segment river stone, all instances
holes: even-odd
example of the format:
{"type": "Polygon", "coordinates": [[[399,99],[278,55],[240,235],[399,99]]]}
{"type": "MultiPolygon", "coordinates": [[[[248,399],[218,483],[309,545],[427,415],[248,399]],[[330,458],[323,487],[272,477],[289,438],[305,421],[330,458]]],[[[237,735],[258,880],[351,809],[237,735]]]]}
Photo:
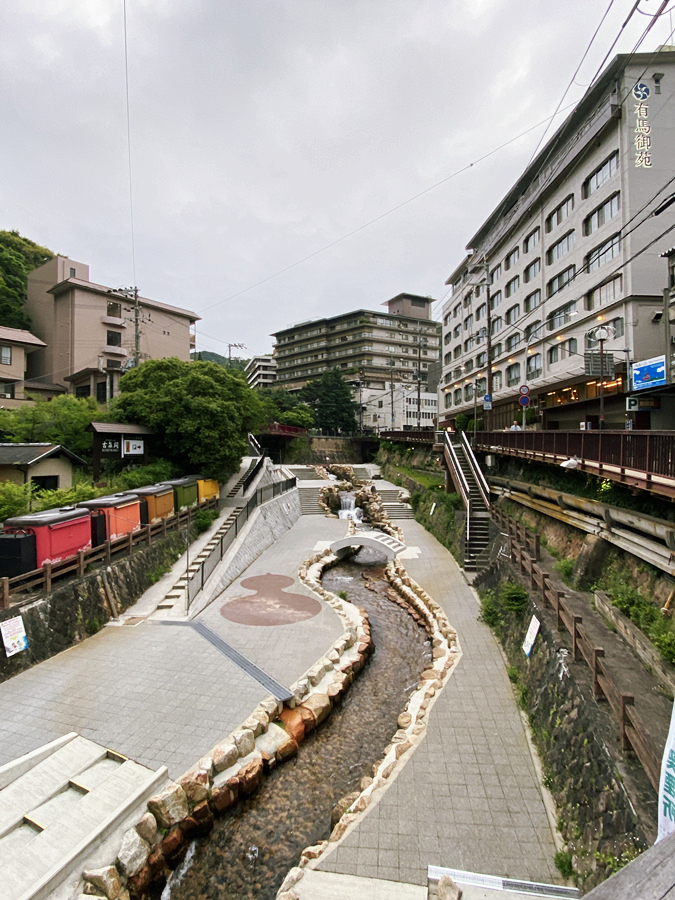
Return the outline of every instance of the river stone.
{"type": "Polygon", "coordinates": [[[334,806],[331,813],[331,829],[333,829],[340,819],[359,797],[361,792],[357,791],[354,791],[341,798],[334,806]]]}
{"type": "Polygon", "coordinates": [[[149,855],[150,849],[147,843],[141,839],[136,830],[132,828],[127,831],[124,835],[120,849],[118,853],[118,859],[123,873],[128,877],[135,875],[147,861],[149,855]]]}
{"type": "Polygon", "coordinates": [[[157,822],[155,818],[151,813],[147,812],[135,826],[137,832],[144,841],[150,845],[155,843],[157,835],[157,822]]]}
{"type": "Polygon", "coordinates": [[[240,791],[243,796],[248,796],[254,793],[261,784],[263,776],[263,764],[262,759],[254,759],[242,767],[238,772],[237,777],[240,787],[240,791]]]}
{"type": "Polygon", "coordinates": [[[236,745],[240,757],[246,756],[254,751],[255,747],[255,741],[253,732],[248,729],[240,729],[233,732],[232,736],[236,745]]]}
{"type": "Polygon", "coordinates": [[[269,724],[269,717],[263,710],[254,710],[252,714],[246,719],[241,728],[252,730],[255,738],[267,731],[269,724]]]}
{"type": "Polygon", "coordinates": [[[93,870],[87,870],[83,872],[83,878],[102,892],[108,900],[116,900],[122,888],[122,884],[117,868],[113,865],[93,870]]]}
{"type": "Polygon", "coordinates": [[[238,802],[239,794],[239,784],[237,779],[229,779],[225,786],[213,789],[211,801],[214,808],[219,814],[231,808],[238,802]]]}
{"type": "Polygon", "coordinates": [[[448,875],[442,875],[438,882],[437,891],[437,896],[438,900],[460,900],[463,896],[463,892],[448,875]]]}
{"type": "Polygon", "coordinates": [[[177,823],[188,815],[188,803],[186,795],[182,788],[177,783],[171,783],[162,791],[148,800],[148,808],[161,826],[167,828],[177,823]]]}
{"type": "Polygon", "coordinates": [[[239,752],[236,745],[232,742],[226,742],[215,747],[213,751],[213,756],[214,766],[217,772],[221,772],[229,768],[234,765],[239,757],[239,752]]]}
{"type": "Polygon", "coordinates": [[[276,900],[300,900],[300,896],[295,890],[290,890],[276,895],[276,900]]]}
{"type": "Polygon", "coordinates": [[[311,695],[303,702],[302,707],[310,711],[314,715],[316,726],[326,719],[330,713],[331,709],[331,700],[326,694],[316,693],[311,695]]]}
{"type": "Polygon", "coordinates": [[[198,803],[209,797],[209,779],[206,772],[197,772],[191,771],[182,776],[178,779],[178,783],[183,789],[190,803],[198,803]]]}
{"type": "Polygon", "coordinates": [[[345,833],[354,820],[358,817],[353,814],[345,814],[334,827],[330,835],[329,840],[331,842],[338,841],[345,833]]]}
{"type": "Polygon", "coordinates": [[[304,870],[297,866],[290,869],[283,881],[279,889],[278,895],[288,891],[295,886],[300,879],[304,876],[304,870]]]}
{"type": "Polygon", "coordinates": [[[363,791],[367,789],[373,782],[373,777],[366,775],[361,778],[359,784],[360,790],[363,791]]]}
{"type": "Polygon", "coordinates": [[[294,709],[284,708],[280,718],[288,735],[298,743],[301,743],[305,736],[305,726],[300,706],[294,709]]]}
{"type": "Polygon", "coordinates": [[[405,729],[411,724],[412,720],[412,715],[408,712],[402,712],[398,718],[397,723],[400,729],[405,729]]]}
{"type": "Polygon", "coordinates": [[[258,705],[263,711],[267,713],[271,720],[274,717],[279,715],[283,708],[283,704],[275,699],[274,697],[269,697],[262,700],[258,705]]]}
{"type": "Polygon", "coordinates": [[[275,758],[277,762],[282,763],[298,754],[298,744],[293,738],[289,737],[281,746],[279,746],[275,753],[275,758]]]}
{"type": "Polygon", "coordinates": [[[394,770],[396,766],[396,761],[392,761],[386,765],[381,774],[381,778],[385,779],[389,778],[389,777],[394,770]]]}
{"type": "Polygon", "coordinates": [[[323,852],[328,843],[327,841],[323,840],[316,844],[306,848],[305,849],[302,854],[302,856],[309,860],[318,858],[323,852]]]}

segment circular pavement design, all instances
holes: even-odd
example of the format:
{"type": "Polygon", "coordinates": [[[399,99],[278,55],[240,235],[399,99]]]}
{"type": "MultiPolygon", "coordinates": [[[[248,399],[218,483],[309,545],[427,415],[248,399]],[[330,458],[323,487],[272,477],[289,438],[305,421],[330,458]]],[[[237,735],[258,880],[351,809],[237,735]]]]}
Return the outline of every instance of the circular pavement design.
{"type": "Polygon", "coordinates": [[[256,591],[255,594],[231,599],[220,608],[221,615],[228,620],[241,624],[257,626],[268,626],[290,624],[312,618],[321,611],[321,603],[313,597],[284,591],[283,589],[294,584],[294,579],[288,576],[268,573],[264,575],[253,576],[245,579],[240,583],[242,588],[256,591]]]}

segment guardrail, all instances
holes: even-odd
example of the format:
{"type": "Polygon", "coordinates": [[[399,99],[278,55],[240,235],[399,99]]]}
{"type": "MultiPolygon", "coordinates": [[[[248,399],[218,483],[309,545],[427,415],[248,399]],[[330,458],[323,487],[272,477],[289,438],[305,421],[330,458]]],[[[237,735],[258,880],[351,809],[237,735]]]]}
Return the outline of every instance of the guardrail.
{"type": "Polygon", "coordinates": [[[474,477],[476,484],[480,491],[487,509],[490,509],[490,489],[486,479],[475,458],[475,456],[464,431],[462,431],[460,441],[465,453],[465,457],[474,477]]]}
{"type": "MultiPolygon", "coordinates": [[[[461,468],[455,447],[449,434],[446,434],[445,438],[444,449],[446,459],[451,475],[455,476],[453,480],[458,488],[465,506],[466,514],[465,541],[469,539],[470,523],[472,508],[470,489],[462,468],[461,468]]],[[[461,558],[464,559],[464,554],[461,550],[461,558]]]]}
{"type": "Polygon", "coordinates": [[[203,588],[208,579],[255,509],[264,503],[296,487],[298,480],[294,477],[281,481],[272,483],[256,490],[249,499],[244,506],[234,511],[221,528],[222,533],[207,558],[200,562],[195,570],[190,573],[187,586],[187,606],[189,611],[190,605],[197,595],[203,588]]]}
{"type": "Polygon", "coordinates": [[[620,726],[623,749],[635,752],[655,790],[659,789],[661,761],[660,756],[654,749],[654,739],[635,706],[635,696],[624,692],[614,680],[604,664],[605,652],[603,648],[594,646],[583,629],[583,617],[575,613],[565,601],[566,594],[555,587],[548,573],[539,566],[540,554],[539,536],[530,532],[512,518],[498,509],[493,509],[493,515],[502,530],[510,535],[511,560],[518,565],[521,573],[529,577],[531,591],[537,591],[545,608],[551,608],[555,613],[557,631],[567,630],[572,639],[572,655],[574,661],[584,660],[593,674],[593,690],[595,699],[608,701],[620,726]]]}
{"type": "MultiPolygon", "coordinates": [[[[130,554],[134,546],[141,544],[151,544],[154,539],[165,536],[168,532],[180,529],[184,524],[188,524],[194,514],[194,510],[190,509],[175,514],[169,519],[164,519],[159,523],[150,524],[113,541],[107,541],[95,548],[80,551],[75,555],[58,562],[46,563],[39,569],[10,578],[5,576],[0,579],[0,608],[9,608],[12,593],[36,590],[50,591],[54,580],[69,576],[82,577],[88,565],[99,563],[108,566],[113,559],[130,554]]],[[[199,505],[198,509],[218,508],[218,498],[212,498],[199,505]]]]}

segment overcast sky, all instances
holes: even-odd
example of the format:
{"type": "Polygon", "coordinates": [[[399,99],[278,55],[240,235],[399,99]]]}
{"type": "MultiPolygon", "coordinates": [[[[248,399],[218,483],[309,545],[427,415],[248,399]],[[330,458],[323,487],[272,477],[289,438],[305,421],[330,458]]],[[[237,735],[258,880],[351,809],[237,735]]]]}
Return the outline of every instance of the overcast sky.
{"type": "MultiPolygon", "coordinates": [[[[543,131],[543,125],[479,163],[479,158],[552,115],[611,0],[231,0],[127,0],[127,25],[135,266],[132,256],[124,50],[123,0],[3,0],[0,10],[1,229],[14,229],[57,252],[90,265],[91,280],[115,287],[137,283],[142,295],[199,312],[198,348],[228,355],[228,344],[246,344],[241,356],[272,351],[271,333],[307,319],[360,308],[374,309],[402,291],[444,298],[446,278],[461,261],[466,243],[529,161],[543,131]]],[[[564,104],[580,99],[628,15],[635,0],[615,0],[564,104]]],[[[631,51],[650,19],[636,12],[612,53],[631,51]]],[[[648,52],[668,40],[673,21],[668,13],[653,28],[641,49],[648,52]]],[[[642,0],[640,10],[654,14],[661,0],[642,0]]]]}

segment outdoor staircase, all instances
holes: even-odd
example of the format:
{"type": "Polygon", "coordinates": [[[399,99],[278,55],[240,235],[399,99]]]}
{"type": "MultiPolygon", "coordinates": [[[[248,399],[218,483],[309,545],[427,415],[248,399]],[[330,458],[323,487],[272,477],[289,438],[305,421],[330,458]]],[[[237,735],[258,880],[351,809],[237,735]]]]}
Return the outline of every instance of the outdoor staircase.
{"type": "Polygon", "coordinates": [[[467,530],[465,539],[463,569],[474,573],[477,569],[477,559],[489,544],[490,511],[479,485],[476,473],[481,471],[465,436],[460,437],[446,433],[444,451],[445,460],[450,471],[455,473],[454,482],[459,481],[467,486],[468,496],[463,491],[459,491],[467,510],[467,530]],[[453,453],[448,445],[452,441],[453,453]],[[461,473],[461,478],[456,471],[457,467],[461,473]]]}
{"type": "Polygon", "coordinates": [[[246,479],[250,473],[258,463],[258,459],[253,459],[250,463],[248,469],[244,472],[226,495],[227,499],[231,499],[239,494],[246,479]]]}
{"type": "Polygon", "coordinates": [[[317,473],[313,467],[309,466],[286,466],[290,473],[300,481],[320,481],[325,482],[325,480],[317,473]]]}
{"type": "MultiPolygon", "coordinates": [[[[298,488],[300,505],[301,515],[324,515],[325,511],[318,505],[318,499],[320,491],[322,485],[315,486],[302,486],[298,488]]],[[[323,484],[330,484],[324,481],[323,484]]]]}
{"type": "Polygon", "coordinates": [[[143,803],[167,782],[167,769],[163,767],[155,772],[76,734],[71,733],[0,768],[0,894],[4,900],[41,900],[50,896],[68,878],[78,873],[95,850],[120,827],[129,827],[127,821],[143,803]]]}

